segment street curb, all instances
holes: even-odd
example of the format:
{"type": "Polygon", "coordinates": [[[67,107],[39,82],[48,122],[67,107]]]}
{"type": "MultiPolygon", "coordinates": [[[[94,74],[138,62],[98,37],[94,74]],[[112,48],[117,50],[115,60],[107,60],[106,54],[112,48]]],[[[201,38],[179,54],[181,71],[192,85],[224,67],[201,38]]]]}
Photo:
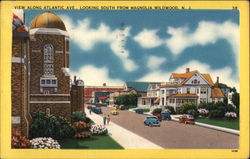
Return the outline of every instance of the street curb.
{"type": "MultiPolygon", "coordinates": [[[[215,126],[211,125],[198,122],[195,122],[195,126],[196,125],[204,127],[213,129],[221,131],[228,133],[234,134],[239,136],[240,135],[240,131],[232,129],[220,127],[219,126],[215,126]]],[[[178,122],[179,122],[179,120],[174,118],[173,116],[172,119],[172,120],[178,122]]]]}

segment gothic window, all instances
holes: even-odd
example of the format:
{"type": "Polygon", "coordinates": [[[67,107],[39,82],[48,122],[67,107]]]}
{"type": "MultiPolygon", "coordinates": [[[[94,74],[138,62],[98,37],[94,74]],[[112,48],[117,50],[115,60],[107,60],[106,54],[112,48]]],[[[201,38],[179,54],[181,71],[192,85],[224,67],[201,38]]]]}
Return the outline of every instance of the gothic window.
{"type": "Polygon", "coordinates": [[[48,43],[49,44],[45,44],[44,47],[43,51],[44,53],[44,75],[54,75],[54,48],[52,44],[48,43]]]}

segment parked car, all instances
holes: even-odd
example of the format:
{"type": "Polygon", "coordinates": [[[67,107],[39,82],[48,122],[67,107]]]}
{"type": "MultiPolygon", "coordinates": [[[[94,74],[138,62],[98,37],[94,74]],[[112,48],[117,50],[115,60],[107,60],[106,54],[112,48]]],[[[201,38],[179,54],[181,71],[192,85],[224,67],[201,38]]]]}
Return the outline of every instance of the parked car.
{"type": "Polygon", "coordinates": [[[89,105],[88,104],[87,109],[90,109],[94,106],[89,105]]]}
{"type": "Polygon", "coordinates": [[[96,107],[101,107],[101,104],[96,104],[95,103],[96,107]]]}
{"type": "Polygon", "coordinates": [[[160,120],[155,116],[147,116],[144,121],[144,125],[151,126],[149,127],[154,126],[160,126],[160,120]]]}
{"type": "Polygon", "coordinates": [[[171,118],[170,113],[166,112],[162,112],[161,114],[162,120],[171,120],[171,118]]]}
{"type": "Polygon", "coordinates": [[[135,112],[139,114],[143,114],[143,109],[136,109],[135,112]]]}
{"type": "Polygon", "coordinates": [[[114,115],[118,115],[119,114],[118,110],[114,109],[112,111],[111,109],[111,114],[114,115]]]}
{"type": "Polygon", "coordinates": [[[160,113],[154,113],[152,114],[158,118],[158,120],[162,121],[162,117],[160,113]]]}
{"type": "Polygon", "coordinates": [[[97,114],[102,114],[102,112],[101,108],[97,107],[93,107],[92,109],[91,107],[91,111],[97,114]]]}
{"type": "Polygon", "coordinates": [[[188,114],[183,114],[185,115],[180,116],[179,121],[181,123],[190,124],[194,124],[195,122],[194,117],[193,116],[188,114]]]}

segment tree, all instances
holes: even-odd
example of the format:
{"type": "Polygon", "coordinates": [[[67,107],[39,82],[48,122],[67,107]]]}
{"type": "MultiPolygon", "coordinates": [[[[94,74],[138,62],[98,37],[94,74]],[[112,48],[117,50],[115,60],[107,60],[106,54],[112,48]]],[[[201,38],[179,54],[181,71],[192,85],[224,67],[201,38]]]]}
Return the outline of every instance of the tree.
{"type": "Polygon", "coordinates": [[[121,95],[117,97],[115,104],[122,105],[137,105],[137,100],[139,95],[137,94],[130,94],[128,95],[121,95]]]}
{"type": "Polygon", "coordinates": [[[236,107],[237,108],[239,109],[240,101],[240,94],[236,92],[235,91],[232,95],[232,101],[233,103],[236,107]]]}

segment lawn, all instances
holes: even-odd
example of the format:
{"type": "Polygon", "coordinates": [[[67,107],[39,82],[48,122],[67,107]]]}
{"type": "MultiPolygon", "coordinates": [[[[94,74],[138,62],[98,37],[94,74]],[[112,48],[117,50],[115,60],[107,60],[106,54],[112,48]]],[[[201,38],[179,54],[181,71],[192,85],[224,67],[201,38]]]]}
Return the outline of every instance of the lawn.
{"type": "Polygon", "coordinates": [[[199,118],[197,118],[196,121],[198,122],[212,125],[217,126],[228,128],[235,129],[235,130],[239,130],[239,119],[234,119],[230,120],[226,119],[222,118],[224,119],[212,119],[201,117],[199,118]]]}
{"type": "Polygon", "coordinates": [[[62,149],[125,149],[114,140],[109,136],[108,135],[104,135],[102,136],[92,136],[91,138],[87,139],[64,139],[58,142],[60,143],[62,149]]]}

